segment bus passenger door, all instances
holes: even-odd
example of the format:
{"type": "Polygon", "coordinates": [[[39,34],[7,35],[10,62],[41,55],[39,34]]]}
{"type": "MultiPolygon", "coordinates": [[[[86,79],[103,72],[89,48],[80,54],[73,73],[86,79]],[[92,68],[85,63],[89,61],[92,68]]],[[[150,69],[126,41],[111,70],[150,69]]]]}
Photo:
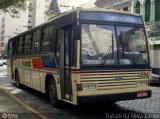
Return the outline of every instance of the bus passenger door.
{"type": "Polygon", "coordinates": [[[61,86],[62,94],[62,98],[67,100],[72,101],[72,91],[71,76],[70,60],[71,58],[71,45],[72,33],[72,29],[71,27],[67,27],[62,30],[60,30],[60,70],[61,86]]]}

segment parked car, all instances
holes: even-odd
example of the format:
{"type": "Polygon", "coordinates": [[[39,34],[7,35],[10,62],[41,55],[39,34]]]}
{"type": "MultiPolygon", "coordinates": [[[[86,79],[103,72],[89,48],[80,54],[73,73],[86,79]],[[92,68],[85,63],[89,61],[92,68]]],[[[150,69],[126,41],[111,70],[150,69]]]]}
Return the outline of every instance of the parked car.
{"type": "Polygon", "coordinates": [[[151,78],[149,81],[150,84],[153,85],[160,85],[160,76],[158,75],[153,74],[152,73],[151,78]]]}
{"type": "Polygon", "coordinates": [[[5,59],[3,59],[3,65],[7,65],[7,60],[5,59]]]}
{"type": "Polygon", "coordinates": [[[0,66],[3,66],[3,62],[0,58],[0,66]]]}

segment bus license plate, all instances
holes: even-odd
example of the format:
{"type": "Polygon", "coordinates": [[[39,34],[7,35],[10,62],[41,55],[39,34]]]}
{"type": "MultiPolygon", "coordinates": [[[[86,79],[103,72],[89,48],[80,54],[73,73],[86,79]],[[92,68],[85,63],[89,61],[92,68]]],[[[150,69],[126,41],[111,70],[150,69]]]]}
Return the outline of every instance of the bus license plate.
{"type": "Polygon", "coordinates": [[[137,97],[145,97],[149,94],[146,92],[138,92],[137,95],[137,97]]]}

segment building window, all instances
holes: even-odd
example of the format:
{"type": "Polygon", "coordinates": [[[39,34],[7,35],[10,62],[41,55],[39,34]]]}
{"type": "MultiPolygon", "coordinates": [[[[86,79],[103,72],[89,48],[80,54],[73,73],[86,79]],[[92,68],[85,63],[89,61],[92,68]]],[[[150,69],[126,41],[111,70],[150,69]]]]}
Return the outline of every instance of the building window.
{"type": "Polygon", "coordinates": [[[155,3],[155,21],[160,21],[160,0],[156,0],[155,3]]]}
{"type": "Polygon", "coordinates": [[[135,9],[135,13],[140,13],[140,4],[139,0],[136,4],[135,9]]]}
{"type": "Polygon", "coordinates": [[[29,11],[32,11],[33,7],[32,8],[32,3],[29,3],[29,11]]]}
{"type": "Polygon", "coordinates": [[[150,22],[150,0],[146,0],[145,7],[145,20],[146,22],[150,22]]]}
{"type": "Polygon", "coordinates": [[[124,7],[126,8],[123,8],[123,11],[128,11],[128,7],[124,7]]]}
{"type": "Polygon", "coordinates": [[[28,29],[31,29],[32,27],[33,26],[28,26],[28,29]]]}
{"type": "Polygon", "coordinates": [[[5,46],[4,45],[4,43],[1,43],[1,47],[5,46]]]}
{"type": "Polygon", "coordinates": [[[32,15],[28,15],[28,17],[32,17],[32,15]]]}
{"type": "Polygon", "coordinates": [[[31,21],[28,21],[28,23],[31,23],[31,21]]]}

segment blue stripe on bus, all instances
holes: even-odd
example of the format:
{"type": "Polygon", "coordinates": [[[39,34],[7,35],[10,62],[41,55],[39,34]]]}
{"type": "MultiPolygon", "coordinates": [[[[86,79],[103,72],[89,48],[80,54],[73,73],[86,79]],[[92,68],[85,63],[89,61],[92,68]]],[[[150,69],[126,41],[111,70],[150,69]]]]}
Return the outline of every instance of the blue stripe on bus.
{"type": "Polygon", "coordinates": [[[56,68],[56,65],[53,55],[44,55],[46,56],[41,56],[42,61],[44,69],[45,68],[56,68]]]}
{"type": "Polygon", "coordinates": [[[160,68],[152,68],[152,73],[155,74],[160,75],[160,68]]]}

